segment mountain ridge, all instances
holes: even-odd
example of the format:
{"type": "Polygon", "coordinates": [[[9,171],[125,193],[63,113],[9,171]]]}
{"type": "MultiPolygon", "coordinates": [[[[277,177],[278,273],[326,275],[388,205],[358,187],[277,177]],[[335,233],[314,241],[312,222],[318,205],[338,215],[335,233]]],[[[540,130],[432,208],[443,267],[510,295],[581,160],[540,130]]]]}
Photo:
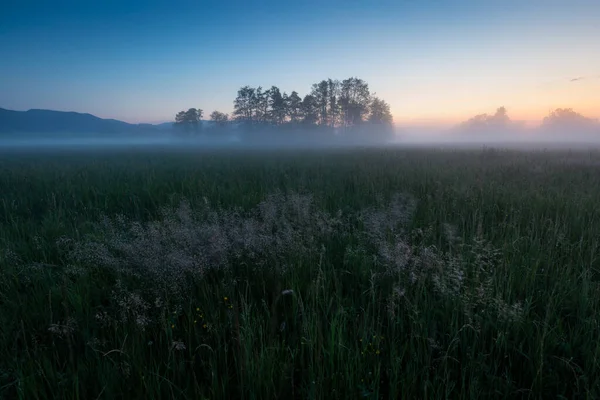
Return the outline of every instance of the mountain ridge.
{"type": "Polygon", "coordinates": [[[172,125],[168,123],[156,124],[133,124],[118,120],[102,118],[89,113],[83,113],[71,111],[61,111],[42,109],[30,109],[26,111],[18,111],[0,108],[0,135],[68,135],[72,134],[105,135],[135,134],[159,132],[171,129],[172,125]]]}

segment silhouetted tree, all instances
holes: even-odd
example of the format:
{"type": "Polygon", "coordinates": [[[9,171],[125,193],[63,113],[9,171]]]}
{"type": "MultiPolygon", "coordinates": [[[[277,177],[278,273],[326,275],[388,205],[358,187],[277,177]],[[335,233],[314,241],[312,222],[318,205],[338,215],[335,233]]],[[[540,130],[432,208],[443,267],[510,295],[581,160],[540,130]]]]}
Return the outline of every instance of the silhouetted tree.
{"type": "Polygon", "coordinates": [[[303,116],[302,122],[307,125],[312,125],[316,124],[319,118],[319,106],[314,96],[310,95],[306,95],[303,100],[301,106],[302,114],[302,118],[303,116]]]}
{"type": "Polygon", "coordinates": [[[301,121],[303,114],[302,103],[302,99],[295,90],[287,97],[287,103],[286,110],[287,108],[287,113],[292,123],[297,123],[301,121]]]}
{"type": "Polygon", "coordinates": [[[269,110],[270,90],[263,91],[262,87],[259,86],[255,91],[255,95],[253,99],[254,121],[258,123],[264,123],[268,121],[269,117],[269,110]]]}
{"type": "Polygon", "coordinates": [[[329,93],[329,85],[327,79],[320,82],[312,85],[311,95],[315,100],[315,102],[318,108],[318,121],[319,125],[328,125],[328,115],[329,93]]]}
{"type": "Polygon", "coordinates": [[[176,114],[175,121],[175,127],[182,128],[187,131],[192,131],[197,132],[201,126],[201,120],[203,116],[203,110],[194,108],[191,108],[186,111],[181,111],[176,114]]]}
{"type": "Polygon", "coordinates": [[[367,83],[361,79],[357,78],[350,78],[341,82],[340,97],[339,103],[342,116],[342,126],[347,127],[355,126],[363,122],[368,112],[370,101],[370,92],[367,83]]]}
{"type": "Polygon", "coordinates": [[[370,107],[370,111],[368,121],[375,124],[380,124],[391,125],[393,120],[389,105],[383,100],[377,97],[373,97],[370,107]]]}
{"type": "Polygon", "coordinates": [[[340,111],[339,103],[340,89],[340,82],[337,80],[328,79],[329,109],[329,123],[331,128],[336,127],[339,122],[338,119],[340,111]]]}
{"type": "MultiPolygon", "coordinates": [[[[286,101],[284,97],[280,91],[278,87],[272,86],[272,88],[268,91],[270,96],[269,102],[270,110],[270,122],[276,125],[280,125],[284,123],[286,118],[287,112],[287,106],[286,101]]],[[[284,96],[287,97],[287,95],[284,96]]]]}
{"type": "Polygon", "coordinates": [[[217,111],[214,111],[210,114],[210,118],[217,126],[222,127],[226,126],[228,122],[229,118],[228,114],[217,111]]]}
{"type": "Polygon", "coordinates": [[[249,86],[245,86],[238,90],[236,99],[234,101],[234,109],[233,114],[235,118],[239,121],[246,123],[252,123],[255,114],[256,100],[256,90],[249,86]]]}

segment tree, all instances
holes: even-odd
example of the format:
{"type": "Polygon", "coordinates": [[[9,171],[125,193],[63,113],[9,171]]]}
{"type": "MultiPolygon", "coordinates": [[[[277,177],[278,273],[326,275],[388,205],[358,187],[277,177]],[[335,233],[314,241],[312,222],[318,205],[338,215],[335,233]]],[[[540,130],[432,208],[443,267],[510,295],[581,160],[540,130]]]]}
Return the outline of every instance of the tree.
{"type": "Polygon", "coordinates": [[[238,90],[236,99],[234,101],[234,109],[233,114],[236,119],[243,122],[248,123],[252,123],[254,118],[255,113],[256,101],[256,90],[249,86],[245,86],[238,90]]]}
{"type": "Polygon", "coordinates": [[[203,116],[203,110],[194,108],[191,108],[186,111],[181,111],[176,114],[175,121],[175,127],[182,128],[187,131],[193,130],[191,131],[197,132],[201,126],[201,120],[203,116]]]}
{"type": "Polygon", "coordinates": [[[357,78],[350,78],[341,82],[340,95],[339,102],[342,120],[342,126],[349,127],[357,125],[364,121],[368,111],[371,100],[369,88],[367,83],[361,79],[357,78]]]}
{"type": "Polygon", "coordinates": [[[306,95],[302,102],[301,108],[303,116],[302,122],[307,125],[313,125],[317,123],[319,116],[319,106],[314,96],[310,95],[306,95]]]}
{"type": "Polygon", "coordinates": [[[373,97],[370,107],[370,111],[368,121],[375,124],[388,125],[392,125],[393,118],[391,113],[389,104],[383,100],[377,97],[373,97]]]}
{"type": "Polygon", "coordinates": [[[327,80],[323,80],[320,82],[312,85],[311,95],[315,100],[318,110],[318,123],[321,125],[328,125],[328,119],[329,89],[329,85],[327,80]]]}
{"type": "Polygon", "coordinates": [[[254,111],[254,121],[260,123],[264,123],[268,121],[269,117],[269,110],[270,90],[263,91],[260,85],[255,91],[255,95],[252,102],[254,111]]]}
{"type": "MultiPolygon", "coordinates": [[[[270,121],[275,125],[279,125],[284,124],[287,113],[287,104],[286,100],[279,90],[276,86],[271,86],[273,87],[269,90],[270,100],[269,98],[270,114],[270,121]]],[[[287,97],[287,95],[284,96],[287,97]]]]}
{"type": "Polygon", "coordinates": [[[303,114],[302,103],[302,99],[296,91],[292,91],[292,92],[287,99],[287,106],[286,104],[287,115],[289,116],[292,123],[296,123],[301,121],[303,114]]]}
{"type": "Polygon", "coordinates": [[[339,106],[340,86],[340,82],[337,80],[328,79],[329,108],[329,117],[330,127],[333,128],[339,123],[338,118],[340,110],[339,106]]]}
{"type": "Polygon", "coordinates": [[[214,111],[210,114],[210,118],[217,126],[222,127],[226,125],[229,119],[229,115],[218,111],[214,111]]]}
{"type": "Polygon", "coordinates": [[[501,131],[510,128],[512,124],[505,107],[499,107],[496,111],[494,115],[482,114],[477,115],[462,123],[460,127],[469,131],[501,131]]]}
{"type": "Polygon", "coordinates": [[[553,128],[591,128],[597,124],[597,120],[586,117],[570,108],[558,108],[545,117],[542,122],[542,127],[553,128]]]}

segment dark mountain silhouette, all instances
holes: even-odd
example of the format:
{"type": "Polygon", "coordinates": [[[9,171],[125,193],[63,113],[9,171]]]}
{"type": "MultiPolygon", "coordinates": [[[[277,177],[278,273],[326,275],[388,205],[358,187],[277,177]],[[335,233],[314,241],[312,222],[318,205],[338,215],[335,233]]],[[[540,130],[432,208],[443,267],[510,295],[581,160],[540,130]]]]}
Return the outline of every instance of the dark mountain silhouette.
{"type": "Polygon", "coordinates": [[[159,132],[170,129],[169,124],[154,125],[150,124],[132,124],[112,119],[103,119],[87,113],[68,112],[34,109],[26,111],[15,111],[0,108],[0,135],[7,136],[52,136],[89,135],[106,135],[135,134],[159,132]]]}

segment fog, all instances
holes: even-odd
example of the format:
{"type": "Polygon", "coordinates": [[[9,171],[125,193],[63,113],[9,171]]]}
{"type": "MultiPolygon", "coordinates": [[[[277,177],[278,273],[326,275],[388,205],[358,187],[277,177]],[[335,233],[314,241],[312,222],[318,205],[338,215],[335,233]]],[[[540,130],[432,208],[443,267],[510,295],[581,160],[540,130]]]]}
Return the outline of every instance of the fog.
{"type": "Polygon", "coordinates": [[[362,147],[406,147],[477,148],[490,147],[520,149],[600,148],[600,129],[583,129],[577,126],[562,126],[560,130],[553,130],[540,128],[520,129],[505,129],[476,131],[457,128],[447,129],[436,127],[406,127],[397,127],[393,132],[372,130],[348,133],[338,131],[334,133],[310,130],[293,132],[272,130],[265,133],[259,131],[228,133],[220,135],[214,132],[196,135],[180,135],[169,133],[157,134],[153,132],[148,134],[98,135],[76,135],[45,137],[0,138],[0,149],[8,150],[25,149],[86,149],[143,148],[214,149],[225,148],[248,149],[290,149],[299,148],[324,149],[362,147]]]}

